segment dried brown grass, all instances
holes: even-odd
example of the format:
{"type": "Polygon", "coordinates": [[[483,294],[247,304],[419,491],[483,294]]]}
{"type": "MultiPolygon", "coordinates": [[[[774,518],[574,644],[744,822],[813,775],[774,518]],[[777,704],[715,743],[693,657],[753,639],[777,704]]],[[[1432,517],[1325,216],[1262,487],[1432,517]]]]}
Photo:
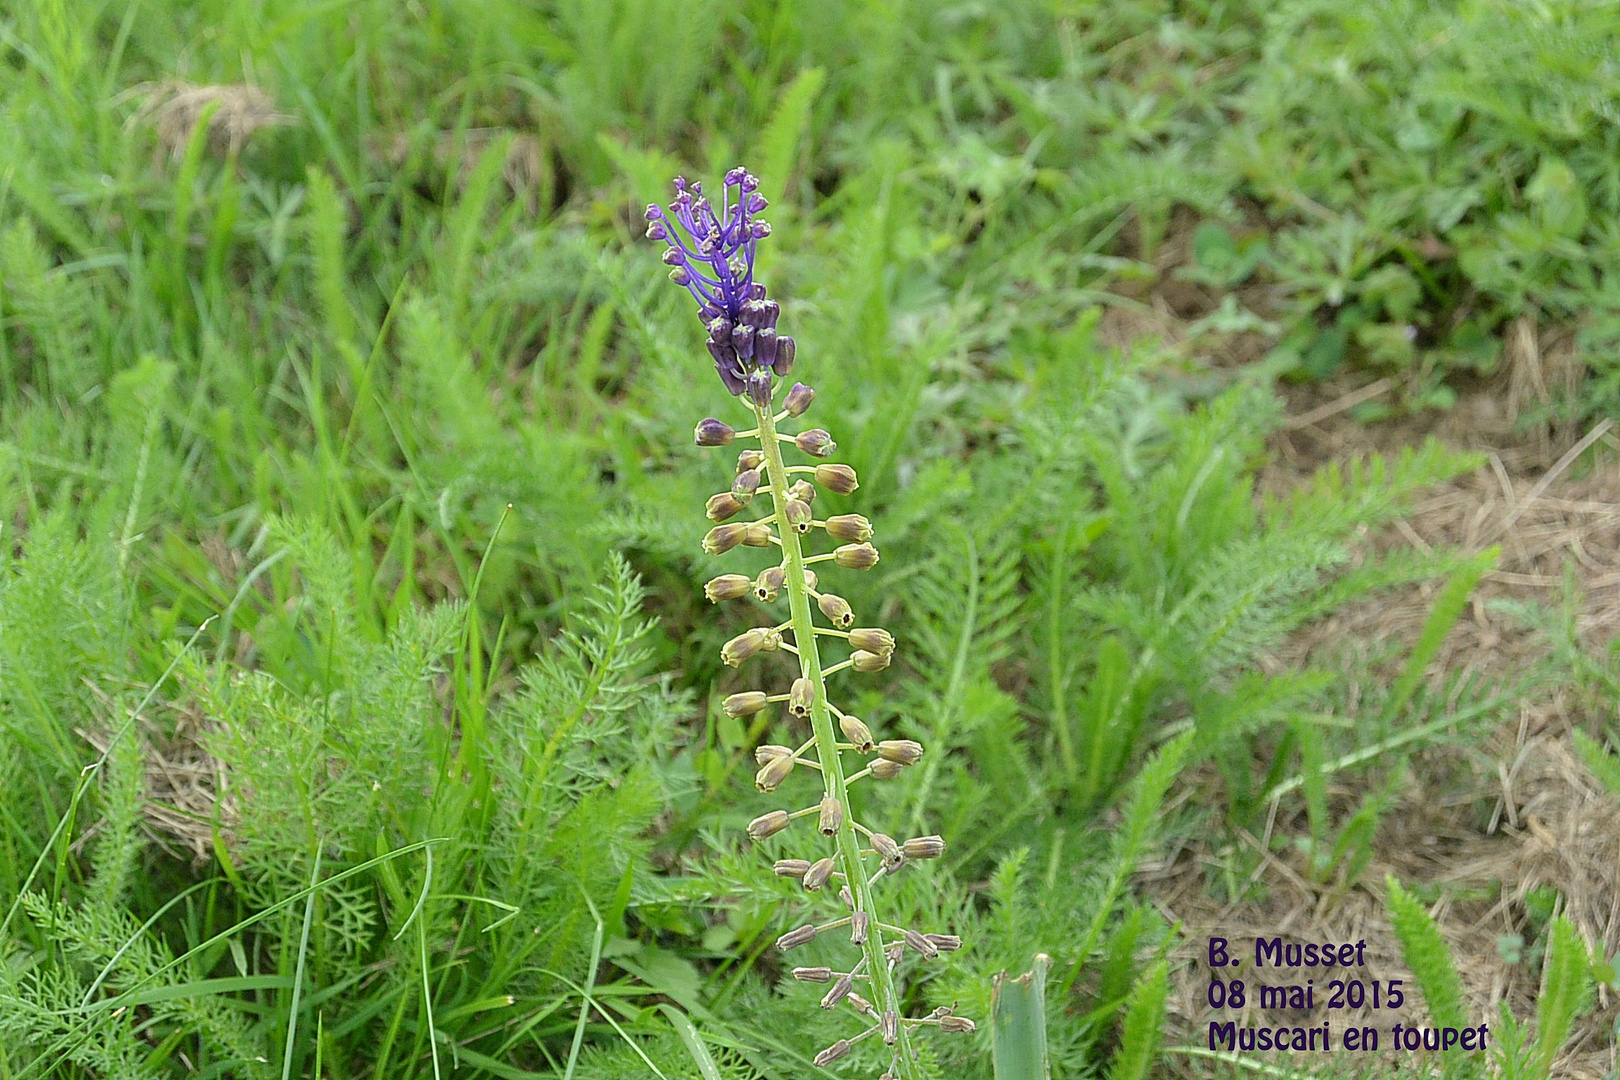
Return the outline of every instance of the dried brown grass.
{"type": "Polygon", "coordinates": [[[217,156],[238,154],[257,131],[293,122],[295,118],[279,111],[270,95],[257,86],[243,84],[197,85],[174,78],[136,86],[128,93],[142,102],[129,121],[130,125],[150,124],[156,132],[159,154],[174,159],[182,157],[199,123],[207,116],[207,149],[217,156]]]}

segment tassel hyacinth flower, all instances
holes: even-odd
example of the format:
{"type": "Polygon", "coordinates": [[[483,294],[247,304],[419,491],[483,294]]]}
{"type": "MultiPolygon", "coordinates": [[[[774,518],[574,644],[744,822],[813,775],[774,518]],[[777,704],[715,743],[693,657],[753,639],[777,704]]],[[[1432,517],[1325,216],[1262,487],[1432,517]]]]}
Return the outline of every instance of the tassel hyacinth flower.
{"type": "Polygon", "coordinates": [[[775,942],[783,953],[845,928],[858,955],[843,973],[824,966],[794,968],[795,980],[831,984],[820,1005],[829,1010],[844,1006],[862,1017],[864,1029],[819,1051],[815,1065],[827,1066],[873,1035],[890,1048],[889,1075],[914,1080],[918,1071],[909,1036],[922,1027],[969,1033],[975,1025],[944,1007],[922,1018],[903,1017],[895,974],[908,952],[925,961],[962,946],[956,935],[919,932],[881,920],[874,903],[874,887],[912,862],[941,856],[946,844],[938,835],[896,840],[857,821],[849,802],[849,785],[893,778],[922,759],[925,747],[908,739],[875,739],[867,724],[829,701],[828,677],[883,670],[895,650],[895,639],[882,628],[861,627],[848,601],[821,588],[815,564],[857,571],[869,569],[880,560],[869,521],[857,514],[816,513],[817,490],[845,496],[859,487],[855,470],[827,460],[837,449],[833,437],[820,427],[784,434],[776,425],[805,416],[815,392],[803,383],[785,384],[797,356],[794,339],[777,333],[779,306],[753,278],[755,247],[771,230],[757,215],[767,207],[756,178],[740,167],[726,174],[718,212],[698,183],[675,179],[675,200],[666,208],[649,205],[647,237],[668,243],[663,257],[672,279],[688,290],[708,331],[706,344],[722,383],[751,412],[752,429],[739,431],[715,417],[702,420],[694,429],[697,446],[718,447],[757,439],[738,458],[735,483],[709,500],[706,514],[717,523],[703,540],[704,551],[719,556],[739,546],[777,547],[782,561],[754,578],[728,573],[707,582],[705,593],[712,602],[746,598],[769,605],[787,598],[787,621],[746,631],[724,644],[722,660],[739,668],[763,652],[787,652],[797,657],[798,675],[781,691],[750,690],[727,696],[722,709],[735,718],[756,713],[773,703],[785,703],[791,719],[809,722],[812,736],[799,747],[758,746],[756,788],[769,795],[797,785],[806,773],[820,774],[822,796],[796,811],[774,809],[752,820],[747,833],[755,842],[789,830],[799,819],[815,818],[802,826],[806,858],[778,860],[775,873],[800,880],[812,908],[833,907],[835,913],[793,928],[775,942]],[[840,639],[851,650],[848,658],[823,668],[818,641],[840,639]],[[770,497],[770,509],[753,520],[731,520],[762,495],[770,497]],[[816,554],[807,553],[818,528],[835,547],[816,554]],[[784,447],[816,460],[788,465],[784,447]],[[844,754],[855,754],[860,763],[847,774],[844,754]],[[816,626],[816,611],[830,625],[816,626]]]}

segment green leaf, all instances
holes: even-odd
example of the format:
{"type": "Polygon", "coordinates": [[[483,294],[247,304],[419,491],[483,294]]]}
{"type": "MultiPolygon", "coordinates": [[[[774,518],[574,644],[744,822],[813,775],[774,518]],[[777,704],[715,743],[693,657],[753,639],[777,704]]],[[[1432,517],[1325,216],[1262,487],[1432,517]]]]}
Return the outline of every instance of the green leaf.
{"type": "Polygon", "coordinates": [[[1050,1074],[1047,1045],[1044,988],[1050,957],[1038,953],[1032,970],[1017,978],[1007,978],[1005,971],[995,977],[992,992],[992,1048],[995,1080],[1045,1080],[1050,1074]]]}
{"type": "Polygon", "coordinates": [[[1133,989],[1123,1025],[1120,1048],[1112,1061],[1108,1075],[1109,1080],[1141,1080],[1148,1075],[1157,1056],[1167,993],[1168,963],[1161,958],[1144,974],[1133,989]]]}

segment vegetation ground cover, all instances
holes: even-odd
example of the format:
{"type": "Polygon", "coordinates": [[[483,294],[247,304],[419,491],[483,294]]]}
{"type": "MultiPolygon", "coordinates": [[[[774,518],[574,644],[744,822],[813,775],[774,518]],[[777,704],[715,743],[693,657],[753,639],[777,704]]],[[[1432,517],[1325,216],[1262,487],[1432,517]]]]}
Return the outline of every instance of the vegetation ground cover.
{"type": "MultiPolygon", "coordinates": [[[[722,406],[691,315],[640,234],[640,210],[679,172],[712,180],[741,160],[764,179],[776,229],[760,261],[818,391],[815,409],[864,480],[851,500],[893,554],[848,597],[896,631],[897,662],[862,691],[860,714],[931,747],[926,765],[867,795],[862,818],[953,843],[895,891],[901,920],[951,927],[968,945],[912,977],[908,1007],[987,1014],[993,975],[1051,956],[1044,1006],[1051,1070],[1059,1076],[1209,1074],[1292,1066],[1198,1057],[1186,941],[1205,925],[1363,927],[1421,987],[1412,1015],[1503,1015],[1505,1043],[1489,1063],[1412,1059],[1417,1073],[1600,1076],[1615,1069],[1615,675],[1612,638],[1616,180],[1613,6],[1588,2],[964,4],[709,1],[117,4],[38,0],[0,12],[0,481],[9,535],[0,605],[0,1076],[804,1076],[836,1025],[784,981],[772,944],[804,902],[747,844],[753,747],[793,730],[770,711],[749,725],[717,707],[738,686],[718,650],[746,619],[703,602],[702,503],[731,471],[691,448],[690,423],[722,406]]],[[[931,1074],[990,1075],[989,1030],[924,1051],[931,1074]]],[[[863,1048],[845,1074],[883,1067],[863,1048]]]]}

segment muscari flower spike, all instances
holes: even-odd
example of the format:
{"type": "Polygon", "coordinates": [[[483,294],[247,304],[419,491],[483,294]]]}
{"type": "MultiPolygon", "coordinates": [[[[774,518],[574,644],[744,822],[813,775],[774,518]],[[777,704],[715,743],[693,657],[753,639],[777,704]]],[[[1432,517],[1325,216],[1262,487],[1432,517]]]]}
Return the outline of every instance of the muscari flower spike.
{"type": "Polygon", "coordinates": [[[829,931],[845,927],[860,959],[847,972],[816,966],[793,969],[799,981],[833,983],[821,1007],[852,1009],[869,1026],[821,1050],[814,1062],[822,1067],[848,1055],[855,1045],[876,1034],[892,1055],[885,1077],[918,1080],[918,1065],[909,1037],[924,1026],[947,1032],[972,1032],[975,1025],[944,1007],[925,1017],[903,1017],[895,970],[910,957],[926,962],[961,947],[961,938],[883,923],[874,909],[874,885],[911,864],[943,856],[947,843],[936,834],[897,841],[855,819],[847,791],[853,782],[891,780],[921,761],[926,749],[913,739],[876,739],[866,723],[828,700],[829,676],[881,671],[897,649],[893,635],[879,627],[859,627],[849,602],[822,590],[812,563],[861,572],[880,559],[867,517],[817,510],[817,489],[841,497],[859,488],[855,470],[827,460],[838,448],[832,436],[820,427],[779,434],[776,424],[800,419],[812,406],[816,393],[803,383],[785,386],[795,358],[794,339],[777,333],[778,305],[753,278],[755,243],[770,233],[758,215],[766,206],[756,178],[740,167],[727,173],[718,214],[698,183],[677,179],[670,207],[648,206],[648,237],[666,242],[670,277],[690,292],[708,331],[707,346],[726,389],[751,412],[755,427],[743,432],[713,417],[701,421],[694,431],[696,445],[714,447],[757,438],[760,447],[741,450],[732,487],[709,498],[705,513],[716,523],[702,541],[705,552],[718,557],[740,547],[777,547],[782,561],[753,577],[726,573],[707,582],[704,593],[715,603],[748,598],[766,606],[787,599],[790,619],[746,630],[725,643],[721,657],[728,666],[764,666],[768,654],[791,654],[797,668],[786,691],[746,690],[726,697],[721,708],[730,717],[752,716],[781,703],[791,726],[809,725],[813,735],[801,746],[764,744],[757,747],[755,785],[768,796],[817,774],[823,787],[819,798],[798,810],[773,809],[751,820],[746,831],[755,842],[791,833],[794,820],[814,816],[816,837],[801,825],[810,858],[777,859],[774,874],[800,882],[810,907],[835,904],[839,917],[804,923],[777,939],[782,952],[807,945],[829,931]],[[850,650],[846,659],[823,668],[818,641],[839,640],[850,650]],[[773,508],[754,521],[729,520],[768,497],[773,508]],[[845,774],[844,753],[863,755],[865,767],[845,774]],[[807,554],[817,528],[832,550],[807,554]],[[797,451],[813,463],[785,464],[786,451],[797,451]],[[817,627],[816,613],[832,626],[817,627]]]}
{"type": "Polygon", "coordinates": [[[770,235],[770,224],[757,216],[769,203],[758,191],[759,181],[740,166],[725,174],[719,214],[698,183],[675,178],[675,198],[667,208],[649,203],[646,212],[648,238],[667,242],[662,260],[671,267],[669,277],[689,291],[708,330],[706,344],[721,379],[732,396],[748,395],[755,404],[768,409],[773,397],[772,376],[783,377],[791,371],[796,351],[795,339],[777,335],[778,303],[767,298],[765,286],[753,280],[756,242],[770,235]]]}

